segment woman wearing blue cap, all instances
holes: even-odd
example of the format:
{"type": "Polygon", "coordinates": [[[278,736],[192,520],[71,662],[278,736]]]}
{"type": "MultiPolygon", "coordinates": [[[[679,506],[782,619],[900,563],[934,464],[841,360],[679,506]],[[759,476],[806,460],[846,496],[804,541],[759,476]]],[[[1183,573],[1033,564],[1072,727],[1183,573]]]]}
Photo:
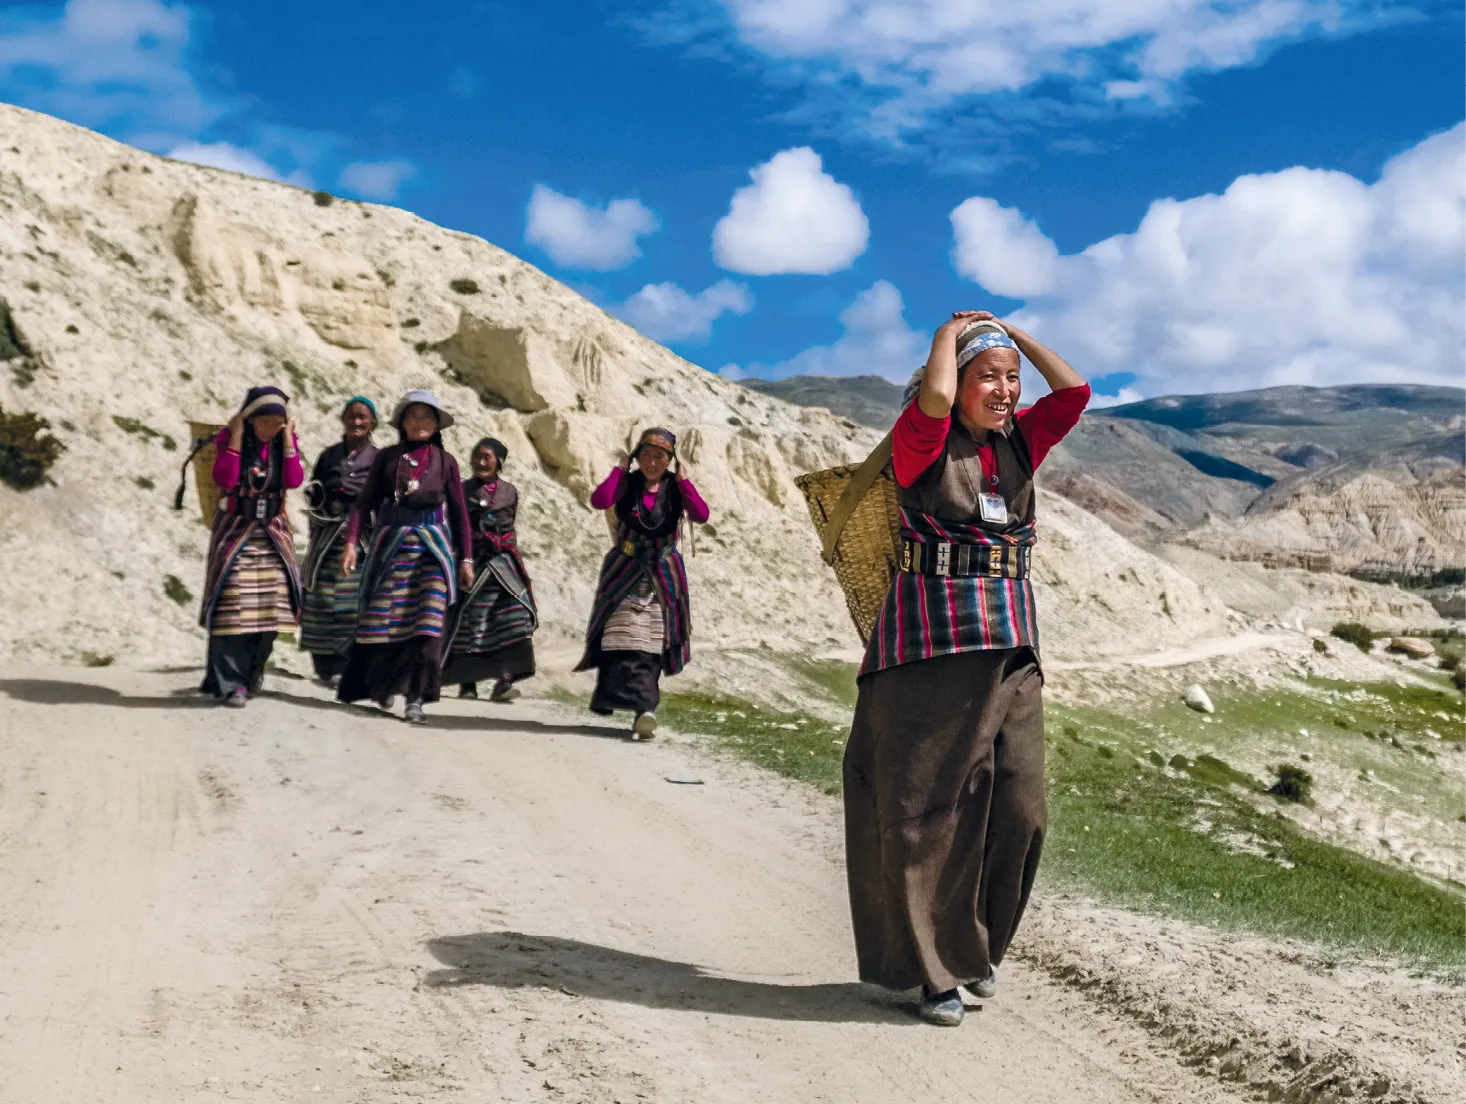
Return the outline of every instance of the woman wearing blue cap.
{"type": "Polygon", "coordinates": [[[1089,387],[1067,363],[1021,330],[981,311],[963,311],[937,330],[927,364],[908,388],[908,402],[892,433],[893,462],[901,511],[901,560],[872,632],[858,679],[857,706],[843,764],[848,882],[860,978],[892,989],[923,988],[921,1015],[930,1022],[954,1027],[963,1020],[962,984],[986,998],[996,993],[996,970],[1022,917],[1035,876],[1046,826],[1041,688],[1035,603],[1028,574],[1036,520],[1033,473],[1051,447],[1076,425],[1089,397],[1089,387]],[[1053,389],[1026,410],[1019,410],[1021,350],[1053,389]]]}
{"type": "Polygon", "coordinates": [[[412,390],[399,403],[391,419],[400,441],[378,453],[344,530],[341,569],[348,575],[358,563],[357,540],[370,518],[374,530],[361,572],[359,615],[354,638],[338,690],[339,701],[374,700],[386,710],[399,694],[406,700],[404,721],[424,724],[423,705],[439,700],[443,642],[447,612],[457,599],[458,587],[471,588],[474,578],[470,528],[458,465],[443,445],[441,430],[454,422],[431,391],[412,390]]]}
{"type": "MultiPolygon", "coordinates": [[[[305,597],[300,634],[300,647],[310,654],[319,681],[335,685],[346,667],[346,653],[354,635],[357,620],[359,575],[341,571],[342,536],[349,516],[379,451],[370,439],[377,422],[376,408],[369,398],[354,395],[345,405],[341,415],[343,439],[324,450],[316,461],[305,493],[310,510],[310,540],[304,574],[305,597]]],[[[370,538],[364,532],[358,541],[370,538]]]]}

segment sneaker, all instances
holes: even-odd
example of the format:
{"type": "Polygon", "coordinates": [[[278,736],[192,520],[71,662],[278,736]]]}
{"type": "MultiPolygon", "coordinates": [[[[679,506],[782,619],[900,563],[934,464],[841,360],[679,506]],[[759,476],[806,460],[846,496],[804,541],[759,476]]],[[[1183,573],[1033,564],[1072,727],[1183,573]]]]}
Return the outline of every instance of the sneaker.
{"type": "Polygon", "coordinates": [[[407,703],[404,713],[403,720],[410,724],[425,724],[426,718],[421,703],[416,701],[412,701],[407,703]]]}
{"type": "Polygon", "coordinates": [[[636,715],[632,728],[631,738],[635,741],[650,740],[654,738],[658,722],[654,713],[648,712],[641,712],[636,715]]]}
{"type": "Polygon", "coordinates": [[[477,687],[475,683],[464,683],[460,685],[458,696],[460,700],[465,699],[478,699],[477,687]]]}
{"type": "Polygon", "coordinates": [[[229,707],[236,708],[244,708],[248,703],[249,696],[248,691],[244,688],[237,688],[228,694],[223,700],[223,704],[229,707]]]}
{"type": "Polygon", "coordinates": [[[958,990],[954,989],[939,993],[932,993],[924,987],[919,1013],[923,1020],[939,1026],[957,1027],[961,1024],[965,1015],[965,1009],[958,990]]]}
{"type": "Polygon", "coordinates": [[[970,984],[964,987],[973,997],[980,999],[990,999],[996,996],[997,982],[995,968],[991,968],[987,978],[970,984]]]}
{"type": "Polygon", "coordinates": [[[388,696],[386,699],[377,701],[378,707],[384,711],[390,712],[393,708],[395,704],[395,696],[388,696]]]}
{"type": "Polygon", "coordinates": [[[503,703],[512,702],[521,696],[520,692],[507,680],[500,680],[494,685],[491,701],[503,703]]]}

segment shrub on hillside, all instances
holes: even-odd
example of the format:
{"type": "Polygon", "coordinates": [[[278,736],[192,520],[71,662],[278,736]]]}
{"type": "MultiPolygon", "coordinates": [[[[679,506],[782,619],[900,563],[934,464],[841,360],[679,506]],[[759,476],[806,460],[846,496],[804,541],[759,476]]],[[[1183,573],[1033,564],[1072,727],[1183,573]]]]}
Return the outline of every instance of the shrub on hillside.
{"type": "Polygon", "coordinates": [[[481,291],[475,280],[467,278],[458,278],[450,281],[450,289],[456,293],[463,294],[477,294],[481,291]]]}
{"type": "Polygon", "coordinates": [[[317,190],[312,193],[313,199],[316,206],[321,207],[329,207],[333,203],[335,198],[331,193],[321,190],[317,190]]]}
{"type": "Polygon", "coordinates": [[[1294,764],[1280,764],[1273,768],[1277,779],[1267,792],[1295,803],[1308,803],[1311,799],[1311,794],[1314,778],[1309,772],[1294,764]]]}
{"type": "Polygon", "coordinates": [[[62,443],[47,432],[50,428],[50,422],[28,411],[9,415],[0,406],[0,480],[18,490],[29,490],[39,485],[45,480],[47,472],[66,448],[62,443]]]}
{"type": "Polygon", "coordinates": [[[1328,646],[1322,638],[1314,638],[1312,644],[1313,649],[1316,653],[1325,654],[1329,653],[1328,646]]]}
{"type": "Polygon", "coordinates": [[[1330,635],[1348,643],[1352,643],[1362,651],[1368,653],[1371,649],[1377,634],[1367,626],[1359,622],[1337,622],[1330,631],[1330,635]]]}

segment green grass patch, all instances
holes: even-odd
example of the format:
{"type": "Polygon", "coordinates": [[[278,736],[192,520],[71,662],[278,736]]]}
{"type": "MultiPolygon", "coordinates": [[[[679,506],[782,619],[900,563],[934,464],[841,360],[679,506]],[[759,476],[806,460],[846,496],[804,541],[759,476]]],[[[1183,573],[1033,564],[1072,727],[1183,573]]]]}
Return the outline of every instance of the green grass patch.
{"type": "Polygon", "coordinates": [[[1466,901],[1460,893],[1304,834],[1279,813],[1257,808],[1246,792],[1261,788],[1246,775],[1241,783],[1214,757],[1201,756],[1167,772],[1128,756],[1109,758],[1052,738],[1052,727],[1067,720],[1081,730],[1122,741],[1133,725],[1128,719],[1089,709],[1071,709],[1050,704],[1049,828],[1044,876],[1073,884],[1115,904],[1175,915],[1220,927],[1305,940],[1356,953],[1389,955],[1430,971],[1461,976],[1466,938],[1466,901]]]}
{"type": "MultiPolygon", "coordinates": [[[[1169,706],[1157,706],[1142,719],[1048,702],[1047,709],[1049,826],[1042,877],[1115,905],[1193,920],[1213,927],[1313,942],[1345,954],[1386,955],[1426,972],[1458,979],[1466,973],[1466,900],[1461,893],[1305,834],[1282,814],[1287,798],[1268,794],[1265,783],[1228,764],[1219,754],[1165,755],[1136,741],[1161,738],[1157,715],[1169,714],[1169,706]]],[[[667,694],[658,715],[680,731],[700,733],[761,767],[838,795],[847,727],[794,713],[779,713],[708,695],[667,694]]],[[[1219,715],[1205,727],[1206,737],[1226,739],[1226,727],[1260,725],[1277,732],[1298,724],[1301,705],[1310,723],[1323,728],[1340,707],[1326,692],[1316,695],[1290,693],[1280,708],[1280,695],[1219,696],[1219,715]]],[[[1371,688],[1368,699],[1349,703],[1351,715],[1362,723],[1418,722],[1417,703],[1443,708],[1434,692],[1385,684],[1371,688]]],[[[1328,726],[1338,738],[1366,744],[1362,733],[1328,726]]],[[[1200,719],[1181,706],[1165,723],[1200,719]]]]}
{"type": "Polygon", "coordinates": [[[165,596],[180,606],[186,606],[193,601],[193,595],[187,586],[176,575],[168,574],[164,578],[163,589],[165,596]]]}
{"type": "Polygon", "coordinates": [[[819,788],[824,793],[837,794],[841,788],[841,767],[848,728],[802,714],[765,711],[737,702],[701,694],[663,694],[657,717],[679,730],[714,736],[724,746],[757,765],[819,788]]]}

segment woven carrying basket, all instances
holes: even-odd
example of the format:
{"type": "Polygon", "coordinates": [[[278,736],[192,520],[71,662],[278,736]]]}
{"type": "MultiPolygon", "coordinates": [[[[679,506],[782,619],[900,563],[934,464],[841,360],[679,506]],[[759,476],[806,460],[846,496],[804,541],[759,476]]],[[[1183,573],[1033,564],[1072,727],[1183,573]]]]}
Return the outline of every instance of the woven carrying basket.
{"type": "Polygon", "coordinates": [[[798,476],[794,481],[804,495],[815,528],[825,546],[825,559],[833,568],[844,593],[847,607],[863,643],[867,643],[899,562],[899,508],[896,482],[890,461],[889,437],[863,465],[848,465],[798,476]],[[841,501],[848,491],[858,496],[837,534],[830,534],[831,525],[840,523],[841,501]],[[866,466],[879,467],[873,474],[866,466]],[[862,491],[861,485],[868,481],[870,486],[862,491]]]}
{"type": "Polygon", "coordinates": [[[205,525],[211,525],[222,493],[212,476],[212,469],[217,456],[216,436],[225,427],[218,423],[207,423],[189,420],[191,441],[190,454],[185,462],[175,500],[175,509],[182,509],[188,469],[192,468],[202,520],[205,525]]]}

